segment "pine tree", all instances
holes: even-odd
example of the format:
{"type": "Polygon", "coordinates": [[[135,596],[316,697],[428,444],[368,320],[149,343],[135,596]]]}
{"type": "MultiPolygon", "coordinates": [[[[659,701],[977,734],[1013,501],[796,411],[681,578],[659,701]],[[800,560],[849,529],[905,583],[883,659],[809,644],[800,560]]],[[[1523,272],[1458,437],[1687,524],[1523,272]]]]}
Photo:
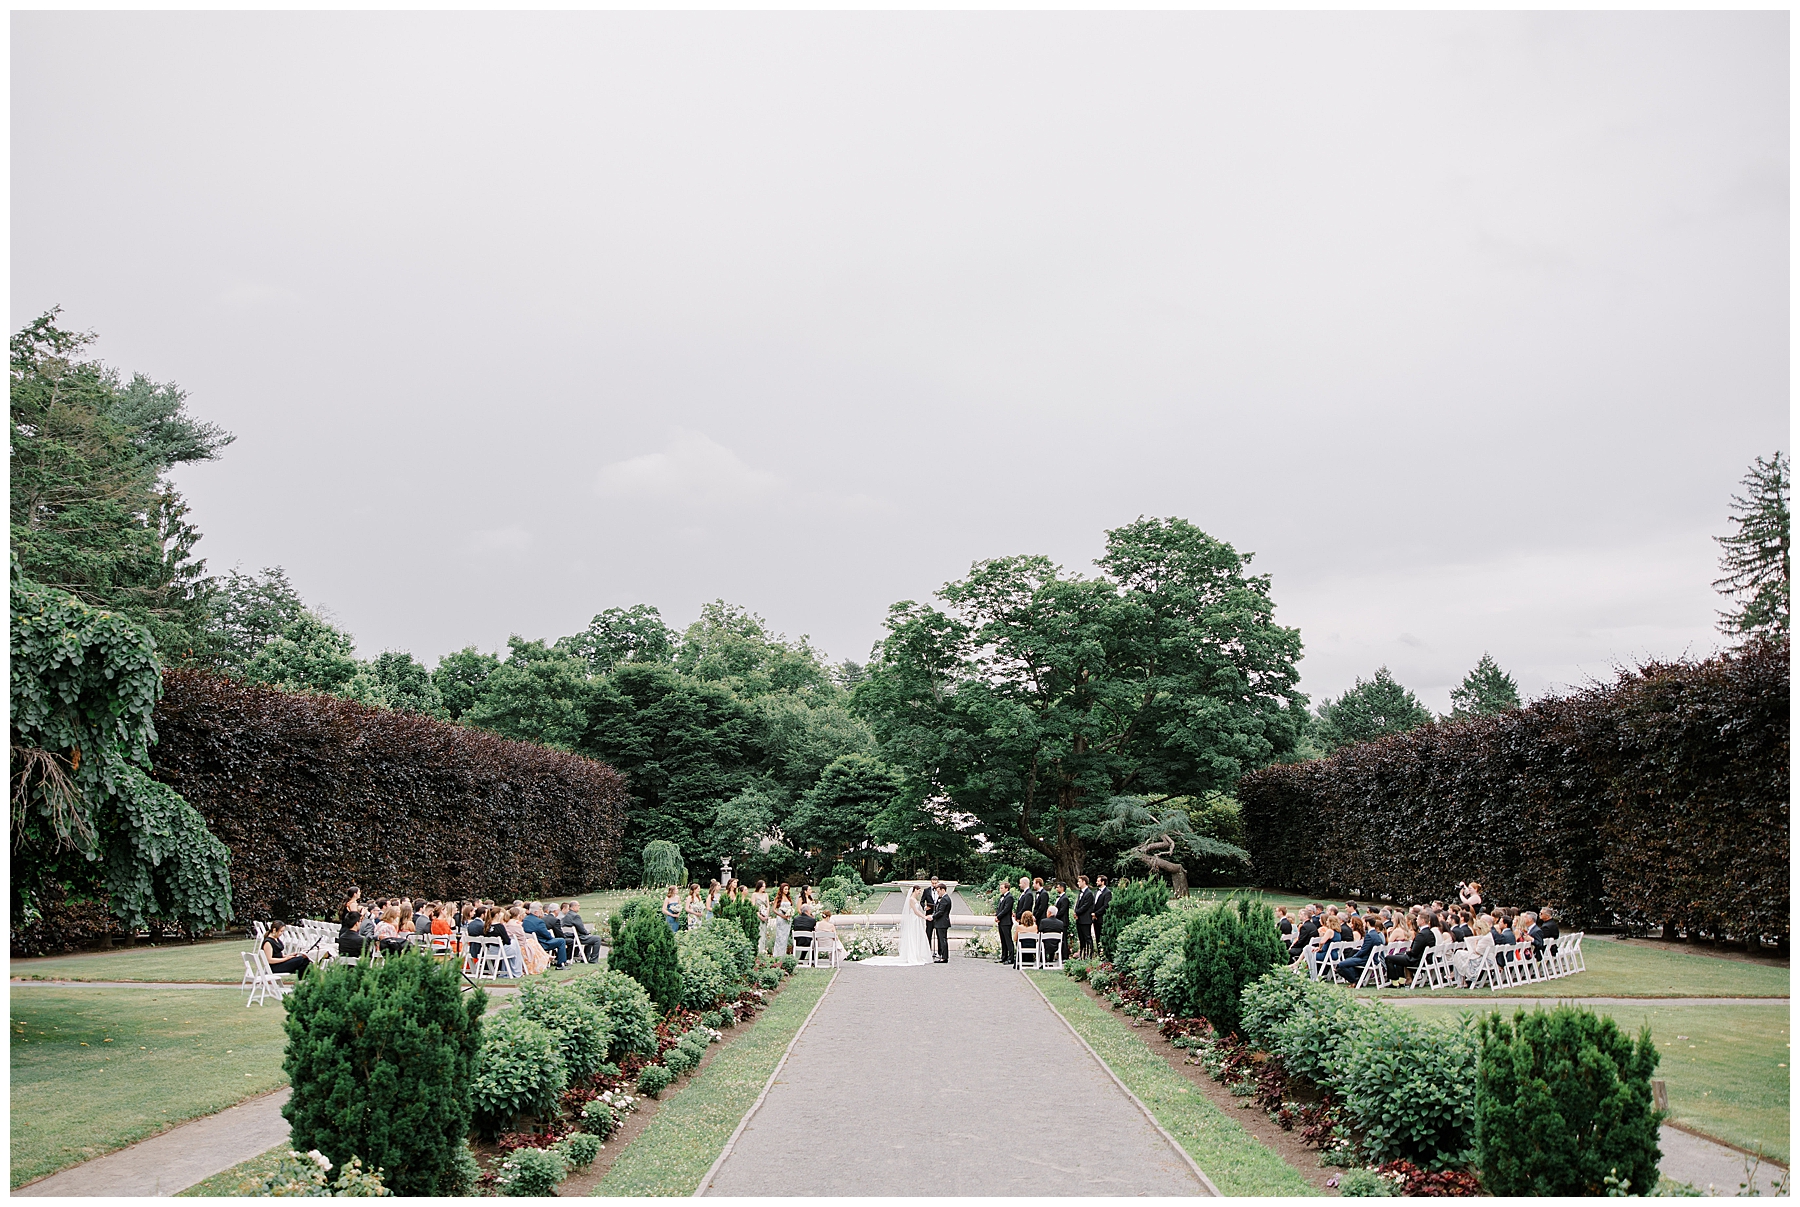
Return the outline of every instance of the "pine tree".
{"type": "Polygon", "coordinates": [[[682,983],[677,961],[677,949],[674,937],[660,914],[638,913],[624,925],[618,946],[608,957],[609,968],[629,975],[645,988],[660,1009],[666,1012],[681,1003],[682,983]]]}
{"type": "Polygon", "coordinates": [[[1289,960],[1270,906],[1241,898],[1201,912],[1189,924],[1184,942],[1186,1002],[1166,1004],[1173,1008],[1205,1017],[1221,1034],[1237,1033],[1241,1027],[1241,998],[1244,987],[1289,960]]]}
{"type": "Polygon", "coordinates": [[[1769,458],[1757,458],[1742,481],[1746,494],[1732,497],[1733,511],[1730,521],[1738,531],[1716,539],[1724,549],[1721,561],[1723,576],[1712,585],[1735,602],[1731,610],[1721,613],[1720,630],[1733,635],[1786,634],[1789,629],[1790,566],[1789,561],[1789,459],[1779,452],[1769,458]]]}
{"type": "Polygon", "coordinates": [[[1521,702],[1516,682],[1498,666],[1489,654],[1484,652],[1478,664],[1450,694],[1452,705],[1451,717],[1459,719],[1493,714],[1519,708],[1521,702]]]}
{"type": "Polygon", "coordinates": [[[1370,681],[1357,679],[1354,687],[1335,700],[1325,698],[1318,707],[1314,741],[1328,753],[1344,746],[1367,741],[1410,730],[1431,721],[1432,717],[1410,690],[1397,682],[1387,667],[1381,666],[1370,681]]]}
{"type": "Polygon", "coordinates": [[[1629,1181],[1635,1194],[1649,1194],[1658,1179],[1658,1113],[1653,1107],[1650,1078],[1660,1060],[1646,1026],[1634,1045],[1610,1018],[1563,1004],[1550,1012],[1518,1010],[1510,1023],[1497,1013],[1482,1018],[1476,1101],[1477,1162],[1485,1190],[1498,1196],[1604,1196],[1609,1173],[1629,1181]]]}
{"type": "Polygon", "coordinates": [[[397,1195],[454,1195],[466,1193],[466,1162],[460,1159],[471,1124],[471,1084],[487,995],[479,990],[463,995],[456,965],[413,953],[396,953],[379,962],[324,966],[308,972],[288,999],[285,1069],[294,1090],[282,1113],[291,1122],[291,1146],[301,1151],[320,1150],[338,1166],[356,1156],[397,1195]]]}

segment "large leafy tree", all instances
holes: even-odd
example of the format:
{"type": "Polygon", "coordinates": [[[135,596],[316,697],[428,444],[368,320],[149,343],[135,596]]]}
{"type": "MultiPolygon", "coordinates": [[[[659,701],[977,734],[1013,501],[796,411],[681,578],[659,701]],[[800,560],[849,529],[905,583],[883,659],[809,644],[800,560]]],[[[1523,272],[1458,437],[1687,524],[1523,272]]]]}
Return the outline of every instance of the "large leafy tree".
{"type": "Polygon", "coordinates": [[[1059,876],[1079,874],[1114,796],[1137,795],[1151,802],[1226,788],[1244,773],[1292,750],[1304,716],[1296,666],[1301,646],[1298,631],[1275,624],[1267,577],[1247,574],[1248,557],[1182,519],[1144,519],[1109,532],[1099,578],[1066,575],[1045,557],[1011,557],[976,563],[969,576],[940,590],[945,609],[906,600],[890,609],[887,637],[853,701],[883,742],[884,757],[915,782],[922,798],[939,798],[977,819],[990,838],[1011,833],[1052,861],[1059,876]]]}
{"type": "Polygon", "coordinates": [[[550,650],[543,641],[527,642],[516,636],[509,639],[510,656],[486,677],[479,697],[461,717],[465,723],[494,731],[508,737],[573,751],[588,725],[588,706],[593,693],[585,661],[550,650]]]}
{"type": "Polygon", "coordinates": [[[1484,716],[1519,708],[1521,701],[1517,685],[1513,678],[1501,669],[1489,654],[1485,653],[1459,685],[1450,691],[1453,718],[1484,716]]]}
{"type": "Polygon", "coordinates": [[[873,843],[872,829],[876,820],[896,802],[904,789],[900,775],[877,760],[863,755],[848,755],[833,762],[801,799],[784,829],[805,847],[818,849],[829,867],[849,853],[867,848],[873,843]]]}
{"type": "Polygon", "coordinates": [[[1242,847],[1208,835],[1194,825],[1185,800],[1171,800],[1153,807],[1139,797],[1117,797],[1109,804],[1110,814],[1100,829],[1104,835],[1123,839],[1131,844],[1118,861],[1121,871],[1136,866],[1169,877],[1175,896],[1188,895],[1190,865],[1197,860],[1209,866],[1224,865],[1240,872],[1247,868],[1250,854],[1242,847]]]}
{"type": "Polygon", "coordinates": [[[355,643],[353,638],[313,611],[303,610],[298,617],[284,627],[278,635],[263,643],[243,669],[244,678],[252,682],[264,683],[292,691],[311,691],[342,694],[363,667],[355,657],[355,643]]]}
{"type": "Polygon", "coordinates": [[[1720,629],[1729,634],[1751,636],[1776,633],[1784,637],[1789,632],[1790,556],[1789,510],[1790,464],[1787,455],[1778,452],[1769,458],[1756,458],[1743,481],[1744,494],[1733,496],[1731,521],[1736,531],[1717,539],[1724,551],[1721,560],[1722,577],[1712,585],[1731,599],[1731,609],[1721,614],[1720,629]]]}
{"type": "Polygon", "coordinates": [[[1336,701],[1326,698],[1319,704],[1312,740],[1327,753],[1345,746],[1407,731],[1429,722],[1433,718],[1411,691],[1396,681],[1387,667],[1381,666],[1370,681],[1357,679],[1354,687],[1341,695],[1336,701]]]}
{"type": "Polygon", "coordinates": [[[245,574],[234,569],[213,581],[207,620],[206,660],[214,670],[227,675],[244,676],[251,661],[269,643],[302,618],[308,610],[282,567],[265,567],[259,575],[245,574]]]}
{"type": "Polygon", "coordinates": [[[443,656],[431,676],[445,708],[452,719],[461,719],[481,697],[488,679],[501,664],[498,657],[469,646],[457,652],[443,656]]]}
{"type": "Polygon", "coordinates": [[[186,517],[187,506],[167,480],[173,466],[212,459],[233,437],[186,414],[184,393],[175,385],[155,383],[140,374],[126,382],[117,371],[82,355],[94,336],[61,329],[55,309],[32,321],[10,339],[11,549],[27,577],[145,626],[166,658],[193,657],[202,646],[207,604],[204,562],[192,556],[199,534],[186,517]]]}
{"type": "Polygon", "coordinates": [[[680,671],[703,681],[723,683],[748,700],[774,691],[805,693],[834,688],[831,673],[804,635],[796,641],[771,633],[762,618],[742,608],[718,599],[704,606],[698,619],[686,629],[674,654],[674,664],[680,671]]]}
{"type": "Polygon", "coordinates": [[[593,675],[603,675],[619,664],[630,662],[669,662],[673,656],[678,636],[662,620],[657,607],[639,604],[625,609],[611,607],[594,616],[587,629],[580,633],[559,639],[555,644],[556,651],[586,660],[593,675]]]}
{"type": "Polygon", "coordinates": [[[11,733],[14,926],[27,928],[37,916],[39,896],[53,881],[64,899],[107,898],[114,913],[134,928],[156,918],[193,930],[224,925],[232,915],[227,851],[192,807],[171,788],[150,778],[150,749],[156,738],[150,718],[162,691],[162,675],[147,631],[125,618],[19,576],[15,560],[11,585],[11,733]]]}

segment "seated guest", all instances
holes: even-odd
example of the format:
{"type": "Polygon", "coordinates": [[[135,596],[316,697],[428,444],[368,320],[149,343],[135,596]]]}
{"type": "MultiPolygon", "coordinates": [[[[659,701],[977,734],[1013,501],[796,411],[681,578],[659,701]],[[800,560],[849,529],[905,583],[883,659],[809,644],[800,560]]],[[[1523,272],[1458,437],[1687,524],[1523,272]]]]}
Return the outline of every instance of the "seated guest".
{"type": "Polygon", "coordinates": [[[1556,940],[1560,938],[1560,927],[1555,918],[1555,911],[1549,907],[1544,907],[1535,926],[1529,932],[1542,957],[1547,949],[1553,955],[1556,949],[1556,940]]]}
{"type": "Polygon", "coordinates": [[[484,936],[501,941],[505,967],[503,974],[518,978],[525,974],[523,955],[516,938],[505,925],[506,910],[498,906],[491,906],[482,919],[484,936]]]}
{"type": "MultiPolygon", "coordinates": [[[[1337,973],[1340,978],[1352,984],[1359,982],[1362,974],[1370,959],[1380,952],[1386,940],[1384,934],[1379,928],[1379,919],[1371,919],[1365,922],[1359,918],[1362,927],[1359,946],[1353,954],[1337,963],[1337,973]]],[[[1358,924],[1353,923],[1353,932],[1358,924]]]]}
{"type": "Polygon", "coordinates": [[[809,937],[804,944],[800,941],[799,936],[813,932],[816,928],[818,922],[815,912],[815,906],[809,902],[801,905],[790,924],[796,951],[812,941],[809,937]]]}
{"type": "Polygon", "coordinates": [[[389,904],[376,925],[374,936],[383,952],[403,950],[406,945],[406,940],[398,925],[401,919],[401,908],[396,904],[389,904]]]}
{"type": "Polygon", "coordinates": [[[1291,958],[1298,960],[1312,940],[1319,934],[1320,924],[1320,915],[1314,912],[1314,907],[1308,906],[1303,910],[1301,923],[1294,937],[1289,953],[1291,958]]]}
{"type": "Polygon", "coordinates": [[[483,935],[485,931],[486,910],[479,908],[471,908],[463,927],[465,935],[479,937],[483,935]]]}
{"type": "Polygon", "coordinates": [[[282,934],[286,930],[284,922],[272,920],[262,942],[262,953],[267,957],[270,969],[277,973],[294,973],[298,976],[303,975],[312,962],[304,953],[285,958],[282,934]]]}
{"type": "Polygon", "coordinates": [[[386,903],[385,899],[377,898],[372,909],[365,909],[359,931],[365,940],[371,940],[376,938],[376,929],[382,915],[385,911],[386,903]]]}
{"type": "Polygon", "coordinates": [[[1285,942],[1291,943],[1295,927],[1285,906],[1276,906],[1276,915],[1278,930],[1285,942]]]}
{"type": "Polygon", "coordinates": [[[840,941],[831,908],[825,907],[814,929],[814,944],[831,955],[834,960],[842,960],[846,953],[840,941]]]}
{"type": "Polygon", "coordinates": [[[1409,983],[1412,972],[1417,969],[1425,954],[1436,945],[1435,917],[1429,913],[1421,917],[1419,928],[1405,954],[1386,956],[1386,972],[1390,982],[1409,983]]]}
{"type": "Polygon", "coordinates": [[[1465,949],[1452,952],[1449,959],[1460,986],[1467,986],[1472,983],[1494,948],[1491,920],[1484,914],[1476,918],[1471,929],[1471,936],[1465,949]]]}
{"type": "Polygon", "coordinates": [[[343,913],[340,931],[338,938],[338,951],[341,956],[360,956],[363,949],[363,937],[360,932],[362,913],[360,907],[346,906],[343,913]]]}
{"type": "Polygon", "coordinates": [[[590,932],[579,911],[578,902],[565,902],[560,920],[565,936],[580,942],[589,961],[594,962],[600,958],[601,941],[598,936],[590,932]]]}
{"type": "Polygon", "coordinates": [[[550,929],[542,903],[533,902],[530,911],[522,916],[521,921],[526,933],[534,935],[542,948],[554,956],[556,968],[561,969],[567,964],[567,940],[554,936],[550,929]]]}
{"type": "Polygon", "coordinates": [[[1021,937],[1031,937],[1035,945],[1041,934],[1032,910],[1024,909],[1016,916],[1013,934],[1015,950],[1021,937]]]}
{"type": "Polygon", "coordinates": [[[1045,958],[1053,961],[1066,940],[1067,922],[1061,917],[1057,906],[1053,905],[1046,910],[1046,916],[1038,927],[1045,958]]]}
{"type": "Polygon", "coordinates": [[[433,935],[449,935],[453,933],[454,928],[447,908],[440,908],[434,907],[431,912],[431,919],[428,932],[433,935]]]}
{"type": "Polygon", "coordinates": [[[1452,939],[1458,942],[1463,942],[1469,940],[1475,932],[1470,924],[1467,911],[1457,907],[1452,910],[1452,926],[1450,932],[1452,939]]]}

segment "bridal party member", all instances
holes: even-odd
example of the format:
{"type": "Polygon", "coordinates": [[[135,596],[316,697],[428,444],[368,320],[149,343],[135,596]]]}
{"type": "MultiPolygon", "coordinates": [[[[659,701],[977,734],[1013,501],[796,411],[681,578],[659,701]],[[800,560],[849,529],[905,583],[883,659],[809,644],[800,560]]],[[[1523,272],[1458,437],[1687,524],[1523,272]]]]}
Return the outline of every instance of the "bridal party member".
{"type": "Polygon", "coordinates": [[[1084,959],[1092,958],[1094,954],[1094,904],[1096,896],[1086,876],[1079,876],[1077,881],[1078,887],[1078,897],[1074,907],[1080,957],[1084,959]]]}
{"type": "Polygon", "coordinates": [[[1092,927],[1098,946],[1103,946],[1103,929],[1104,919],[1112,898],[1112,890],[1105,875],[1100,875],[1097,880],[1092,927]]]}
{"type": "Polygon", "coordinates": [[[1046,891],[1043,879],[1040,877],[1033,880],[1031,899],[1031,907],[1034,914],[1040,921],[1047,916],[1048,910],[1051,904],[1050,894],[1046,891]]]}
{"type": "Polygon", "coordinates": [[[1002,885],[1002,893],[995,903],[995,917],[1000,946],[1002,962],[1007,965],[1015,965],[1015,956],[1013,943],[1014,908],[1015,902],[1011,885],[1007,883],[1002,885]]]}
{"type": "Polygon", "coordinates": [[[664,918],[672,932],[677,932],[681,929],[682,917],[682,905],[676,886],[670,885],[667,890],[662,908],[664,918]]]}

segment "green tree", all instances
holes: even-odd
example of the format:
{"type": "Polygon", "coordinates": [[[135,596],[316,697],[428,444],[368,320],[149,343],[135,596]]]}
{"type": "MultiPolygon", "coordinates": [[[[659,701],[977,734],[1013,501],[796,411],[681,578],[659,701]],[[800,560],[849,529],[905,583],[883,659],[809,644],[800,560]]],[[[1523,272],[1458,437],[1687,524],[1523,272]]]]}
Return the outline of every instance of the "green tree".
{"type": "Polygon", "coordinates": [[[222,926],[232,917],[227,848],[210,833],[202,817],[175,790],[150,778],[153,710],[162,692],[162,678],[148,631],[125,618],[22,577],[15,559],[11,584],[10,719],[13,789],[12,822],[14,925],[24,930],[39,916],[36,901],[47,882],[56,881],[72,899],[107,896],[112,912],[134,928],[155,917],[192,930],[222,926]]]}
{"type": "Polygon", "coordinates": [[[1118,866],[1122,870],[1137,866],[1169,877],[1175,896],[1186,896],[1189,888],[1188,862],[1201,859],[1210,865],[1222,863],[1239,871],[1247,870],[1250,854],[1240,846],[1201,833],[1193,826],[1185,801],[1170,800],[1154,806],[1138,797],[1120,796],[1110,801],[1108,818],[1099,828],[1100,836],[1122,840],[1132,845],[1119,857],[1118,866]]]}
{"type": "Polygon", "coordinates": [[[687,870],[678,845],[664,840],[653,840],[645,844],[643,855],[643,886],[649,888],[665,888],[671,885],[684,885],[687,881],[687,870]]]}
{"type": "Polygon", "coordinates": [[[1115,796],[1137,794],[1151,801],[1227,788],[1243,774],[1293,750],[1306,701],[1296,688],[1299,633],[1274,624],[1268,578],[1245,573],[1248,558],[1181,519],[1142,519],[1108,533],[1101,578],[1066,576],[1045,557],[1012,557],[977,563],[968,577],[941,590],[948,612],[909,601],[893,605],[880,655],[853,698],[883,743],[884,758],[923,786],[919,791],[977,819],[990,837],[1013,833],[1053,862],[1058,876],[1074,880],[1115,796]]]}
{"type": "Polygon", "coordinates": [[[500,733],[504,736],[567,750],[574,749],[588,723],[588,703],[593,691],[584,661],[551,651],[542,641],[526,642],[516,636],[509,638],[510,657],[487,676],[477,700],[461,715],[464,723],[500,733]]]}
{"type": "Polygon", "coordinates": [[[872,825],[900,797],[903,788],[900,776],[880,761],[861,755],[848,755],[834,761],[802,798],[785,828],[800,845],[819,848],[829,865],[845,854],[873,845],[872,825]]]}
{"type": "Polygon", "coordinates": [[[409,712],[442,719],[450,719],[442,697],[430,673],[407,652],[387,651],[358,672],[342,693],[348,697],[396,711],[409,712]]]}
{"type": "Polygon", "coordinates": [[[479,988],[465,995],[456,964],[402,952],[381,961],[319,967],[305,975],[287,1001],[285,1067],[293,1089],[281,1112],[291,1125],[290,1145],[301,1151],[317,1149],[339,1166],[356,1156],[395,1194],[409,1196],[461,1195],[472,1192],[464,1152],[471,1121],[470,1087],[487,997],[479,988]]]}
{"type": "Polygon", "coordinates": [[[1181,980],[1187,1001],[1165,1005],[1206,1018],[1222,1034],[1237,1034],[1241,1029],[1241,999],[1244,988],[1274,968],[1284,966],[1289,962],[1288,950],[1282,940],[1271,906],[1239,897],[1201,911],[1188,925],[1184,941],[1185,969],[1181,980]]]}
{"type": "Polygon", "coordinates": [[[1369,682],[1357,677],[1355,686],[1335,700],[1325,698],[1318,707],[1314,741],[1327,753],[1349,745],[1408,731],[1431,721],[1431,715],[1408,689],[1396,682],[1387,667],[1381,666],[1369,682]]]}
{"type": "Polygon", "coordinates": [[[1746,492],[1732,497],[1731,534],[1715,538],[1724,550],[1721,559],[1722,576],[1713,586],[1732,600],[1731,610],[1721,613],[1720,629],[1734,635],[1785,634],[1789,631],[1790,556],[1789,511],[1790,465],[1787,455],[1777,451],[1771,458],[1756,458],[1742,482],[1746,492]]]}
{"type": "Polygon", "coordinates": [[[95,336],[60,329],[55,309],[26,325],[11,339],[11,549],[26,576],[146,627],[166,656],[184,660],[202,648],[208,589],[204,563],[191,554],[200,534],[186,519],[186,504],[166,479],[175,466],[213,459],[233,437],[186,414],[184,392],[139,375],[127,382],[114,370],[80,355],[95,336]]]}
{"type": "Polygon", "coordinates": [[[660,914],[646,911],[631,917],[623,927],[617,945],[608,956],[608,968],[631,977],[642,986],[661,1010],[667,1012],[682,1003],[682,981],[678,966],[675,937],[660,914]]]}
{"type": "Polygon", "coordinates": [[[704,682],[724,683],[745,700],[776,691],[806,692],[833,688],[830,673],[804,635],[796,643],[770,632],[761,617],[720,599],[703,606],[700,617],[685,630],[673,659],[677,669],[704,682]]]}
{"type": "Polygon", "coordinates": [[[1658,1129],[1661,1119],[1653,1104],[1650,1079],[1660,1061],[1646,1025],[1635,1044],[1621,1032],[1612,1018],[1567,1005],[1551,1010],[1517,1011],[1510,1022],[1497,1012],[1481,1018],[1476,1108],[1477,1161],[1485,1190],[1500,1196],[1603,1196],[1609,1173],[1629,1181],[1633,1192],[1646,1195],[1657,1186],[1659,1162],[1658,1129]]]}
{"type": "Polygon", "coordinates": [[[206,629],[206,660],[216,672],[242,678],[260,649],[306,615],[306,607],[281,567],[265,567],[260,575],[246,575],[234,569],[212,583],[206,629]]]}
{"type": "Polygon", "coordinates": [[[1450,694],[1452,703],[1451,717],[1456,719],[1490,715],[1519,708],[1521,702],[1516,682],[1496,664],[1490,655],[1484,652],[1478,664],[1450,694]]]}
{"type": "Polygon", "coordinates": [[[480,698],[488,678],[502,664],[496,655],[481,652],[471,645],[460,651],[443,656],[432,673],[432,680],[451,719],[461,719],[480,698]]]}
{"type": "Polygon", "coordinates": [[[592,675],[603,675],[625,662],[668,662],[673,658],[677,636],[664,622],[655,606],[639,604],[627,609],[612,608],[595,615],[585,632],[560,639],[555,644],[556,651],[585,660],[592,675]]]}
{"type": "Polygon", "coordinates": [[[311,691],[336,694],[346,688],[362,668],[355,656],[355,642],[352,636],[338,629],[317,613],[307,610],[281,630],[280,634],[264,643],[244,668],[244,678],[251,682],[267,684],[291,691],[311,691]]]}
{"type": "MultiPolygon", "coordinates": [[[[627,819],[623,851],[640,852],[645,842],[658,838],[674,842],[697,863],[711,863],[721,854],[711,830],[719,806],[761,782],[766,759],[759,744],[757,720],[753,710],[720,684],[697,682],[666,665],[628,662],[594,685],[587,712],[587,726],[575,750],[607,763],[626,776],[634,802],[627,819]]],[[[621,860],[621,874],[629,883],[638,871],[621,860]]]]}

